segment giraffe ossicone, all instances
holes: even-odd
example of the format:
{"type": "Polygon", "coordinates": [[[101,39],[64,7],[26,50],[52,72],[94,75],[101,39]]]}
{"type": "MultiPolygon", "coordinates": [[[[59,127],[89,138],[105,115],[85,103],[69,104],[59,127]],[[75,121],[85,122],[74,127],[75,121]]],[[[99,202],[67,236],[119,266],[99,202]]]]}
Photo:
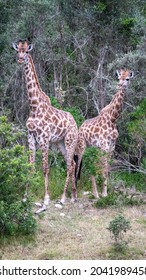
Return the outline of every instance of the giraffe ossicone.
{"type": "Polygon", "coordinates": [[[42,156],[44,179],[45,194],[43,203],[42,208],[37,211],[37,213],[46,210],[50,200],[50,196],[48,188],[49,182],[48,177],[49,173],[48,160],[48,156],[49,144],[55,143],[58,147],[62,154],[66,162],[67,170],[67,174],[64,189],[61,200],[62,203],[65,203],[66,197],[66,193],[70,180],[72,184],[72,201],[75,202],[77,198],[76,188],[75,181],[75,168],[74,155],[78,137],[78,131],[76,123],[72,115],[68,112],[57,109],[51,105],[50,98],[43,92],[39,83],[38,79],[33,62],[32,58],[29,53],[32,49],[33,46],[28,44],[28,40],[20,40],[17,44],[13,42],[13,48],[17,51],[18,59],[18,63],[23,63],[24,67],[24,73],[27,92],[30,110],[29,116],[26,124],[28,131],[28,141],[30,153],[29,161],[33,166],[35,162],[36,143],[42,151],[42,156]]]}

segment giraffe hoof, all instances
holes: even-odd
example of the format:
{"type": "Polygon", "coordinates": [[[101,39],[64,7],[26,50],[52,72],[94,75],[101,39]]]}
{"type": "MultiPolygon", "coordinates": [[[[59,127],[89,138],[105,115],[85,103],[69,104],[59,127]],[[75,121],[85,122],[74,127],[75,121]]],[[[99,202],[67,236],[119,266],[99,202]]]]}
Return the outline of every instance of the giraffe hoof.
{"type": "Polygon", "coordinates": [[[63,203],[60,201],[56,201],[55,205],[55,209],[56,208],[62,209],[63,207],[63,203]]]}
{"type": "Polygon", "coordinates": [[[55,208],[62,209],[63,208],[61,204],[55,204],[55,208]]]}
{"type": "Polygon", "coordinates": [[[102,193],[102,197],[107,197],[107,193],[102,193]]]}
{"type": "Polygon", "coordinates": [[[49,204],[49,200],[50,201],[49,195],[45,195],[43,204],[46,206],[50,205],[49,204]]]}
{"type": "Polygon", "coordinates": [[[77,203],[77,198],[72,198],[71,201],[71,203],[77,203]]]}
{"type": "Polygon", "coordinates": [[[36,202],[34,204],[39,207],[42,207],[42,203],[36,202]]]}
{"type": "Polygon", "coordinates": [[[23,201],[24,203],[27,201],[27,197],[25,197],[22,199],[22,203],[23,201]]]}
{"type": "Polygon", "coordinates": [[[43,212],[46,211],[47,208],[46,205],[43,205],[42,207],[35,212],[35,214],[38,214],[43,212]]]}

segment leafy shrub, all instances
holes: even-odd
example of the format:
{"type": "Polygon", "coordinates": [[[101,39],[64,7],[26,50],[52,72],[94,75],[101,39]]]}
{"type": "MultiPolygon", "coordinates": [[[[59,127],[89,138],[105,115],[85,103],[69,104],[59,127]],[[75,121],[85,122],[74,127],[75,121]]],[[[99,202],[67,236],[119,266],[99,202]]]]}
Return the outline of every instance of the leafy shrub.
{"type": "Polygon", "coordinates": [[[139,172],[128,172],[125,171],[121,172],[115,172],[111,175],[113,182],[112,184],[117,185],[117,184],[119,181],[123,181],[125,184],[126,188],[131,188],[135,187],[136,191],[144,191],[145,193],[146,187],[146,178],[145,174],[143,174],[139,172]]]}
{"type": "Polygon", "coordinates": [[[16,234],[16,232],[24,234],[31,234],[35,232],[36,228],[36,222],[33,216],[31,209],[31,203],[28,199],[26,202],[20,201],[16,201],[12,203],[7,203],[3,201],[0,201],[0,234],[12,235],[16,234]]]}
{"type": "Polygon", "coordinates": [[[118,248],[120,249],[124,247],[124,243],[125,245],[127,244],[123,242],[124,236],[125,233],[131,228],[130,225],[130,221],[126,219],[125,218],[125,217],[120,214],[119,215],[115,217],[112,221],[110,221],[108,228],[107,228],[110,232],[112,236],[113,239],[114,237],[114,241],[116,245],[116,249],[118,248]]]}
{"type": "Polygon", "coordinates": [[[15,144],[20,133],[14,131],[12,125],[8,122],[6,117],[0,117],[0,129],[1,133],[0,142],[2,148],[0,151],[0,159],[1,157],[0,166],[0,202],[0,234],[9,234],[13,235],[17,232],[20,232],[24,234],[28,234],[34,232],[36,228],[36,223],[31,210],[31,203],[28,201],[25,203],[21,201],[25,190],[26,185],[29,184],[30,177],[29,173],[30,165],[28,162],[28,155],[23,146],[15,144]]]}
{"type": "Polygon", "coordinates": [[[91,177],[91,175],[96,176],[99,172],[100,174],[101,169],[99,164],[100,162],[100,155],[101,151],[98,149],[94,147],[91,147],[86,149],[84,154],[83,157],[83,163],[85,168],[85,172],[87,172],[91,177]]]}
{"type": "Polygon", "coordinates": [[[17,200],[24,192],[27,181],[27,177],[28,179],[30,165],[28,163],[28,156],[25,152],[23,147],[19,145],[17,145],[13,147],[14,148],[0,150],[0,156],[1,160],[0,165],[0,182],[1,180],[0,196],[3,201],[5,201],[9,202],[17,200]]]}
{"type": "Polygon", "coordinates": [[[109,193],[108,196],[104,197],[102,197],[98,200],[95,202],[94,206],[98,208],[106,208],[110,206],[114,206],[112,205],[116,206],[118,195],[115,193],[109,193]]]}
{"type": "Polygon", "coordinates": [[[140,205],[145,202],[141,200],[143,199],[135,199],[134,197],[130,196],[129,197],[127,193],[125,196],[125,194],[119,191],[120,192],[116,192],[113,191],[109,192],[107,197],[102,197],[94,203],[94,207],[101,208],[106,208],[110,206],[112,206],[119,209],[124,206],[129,206],[140,205]]]}
{"type": "Polygon", "coordinates": [[[83,155],[82,163],[82,167],[81,174],[82,178],[80,184],[82,184],[84,189],[89,190],[90,181],[90,177],[92,176],[95,176],[96,182],[98,186],[99,192],[103,182],[102,169],[102,163],[105,153],[99,149],[94,147],[90,147],[86,149],[83,155]],[[86,189],[87,182],[88,184],[87,188],[86,189]]]}

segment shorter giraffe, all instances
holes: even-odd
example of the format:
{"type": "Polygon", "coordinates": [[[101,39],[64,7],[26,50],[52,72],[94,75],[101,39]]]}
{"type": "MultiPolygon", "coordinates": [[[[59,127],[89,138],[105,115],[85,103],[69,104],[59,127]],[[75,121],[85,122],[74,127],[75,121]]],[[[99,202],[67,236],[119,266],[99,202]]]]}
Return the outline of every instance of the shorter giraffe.
{"type": "MultiPolygon", "coordinates": [[[[109,161],[113,152],[115,148],[116,141],[118,137],[118,131],[116,127],[116,121],[119,116],[121,111],[126,89],[127,88],[131,78],[133,77],[133,72],[128,70],[121,69],[120,71],[116,71],[116,75],[119,81],[117,88],[118,88],[118,92],[114,96],[109,104],[101,110],[98,116],[87,120],[83,123],[79,129],[78,138],[78,142],[75,154],[78,158],[78,164],[76,180],[77,182],[77,177],[79,173],[80,165],[82,157],[86,147],[91,147],[91,146],[99,148],[103,151],[104,154],[101,158],[101,164],[103,180],[102,189],[102,196],[107,196],[107,188],[109,169],[109,161]]],[[[91,178],[93,190],[93,193],[96,198],[99,198],[99,195],[97,189],[95,178],[93,175],[91,178]]]]}
{"type": "Polygon", "coordinates": [[[38,213],[45,210],[49,202],[50,197],[48,189],[48,176],[49,172],[48,163],[48,155],[49,145],[53,143],[57,145],[65,159],[67,167],[67,175],[61,202],[64,203],[66,199],[66,194],[69,182],[72,181],[72,202],[76,201],[77,196],[76,192],[75,177],[74,178],[75,170],[74,153],[77,142],[78,136],[78,131],[76,123],[72,115],[68,112],[57,109],[51,105],[49,97],[43,92],[40,86],[35,69],[32,58],[28,53],[32,49],[32,45],[28,44],[27,40],[19,40],[18,44],[13,43],[13,48],[17,51],[18,55],[18,62],[23,63],[24,67],[24,73],[27,91],[28,98],[30,107],[30,112],[29,117],[26,124],[28,131],[28,139],[30,154],[30,163],[34,164],[35,158],[36,144],[38,144],[42,152],[43,169],[44,177],[45,193],[43,205],[41,209],[36,212],[38,213]]]}

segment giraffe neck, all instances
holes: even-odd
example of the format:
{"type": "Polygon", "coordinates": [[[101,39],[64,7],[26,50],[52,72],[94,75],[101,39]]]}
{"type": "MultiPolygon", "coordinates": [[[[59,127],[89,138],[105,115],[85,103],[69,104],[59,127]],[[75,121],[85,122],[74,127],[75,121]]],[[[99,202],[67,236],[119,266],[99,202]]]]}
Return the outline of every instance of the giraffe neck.
{"type": "Polygon", "coordinates": [[[24,70],[26,86],[27,90],[28,98],[30,106],[30,108],[34,110],[36,108],[37,108],[41,101],[44,101],[50,104],[50,100],[48,96],[43,92],[40,86],[38,79],[33,62],[32,58],[28,53],[27,58],[24,64],[24,70]]]}
{"type": "Polygon", "coordinates": [[[112,122],[115,122],[118,118],[122,110],[123,101],[125,96],[125,92],[124,88],[120,87],[122,88],[119,88],[117,93],[114,96],[111,101],[109,105],[110,107],[110,118],[112,122]]]}

